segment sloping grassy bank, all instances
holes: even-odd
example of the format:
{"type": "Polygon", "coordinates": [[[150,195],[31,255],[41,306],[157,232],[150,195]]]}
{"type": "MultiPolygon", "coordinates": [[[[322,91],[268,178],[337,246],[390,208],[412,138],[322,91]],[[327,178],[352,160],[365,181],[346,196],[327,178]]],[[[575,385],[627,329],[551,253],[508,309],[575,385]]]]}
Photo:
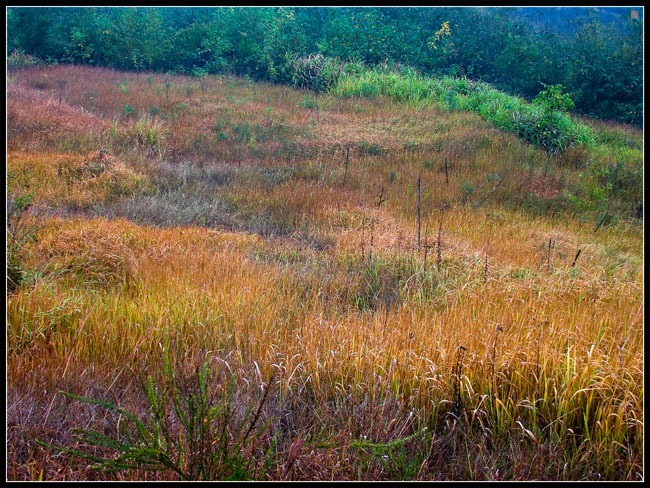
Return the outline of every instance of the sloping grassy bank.
{"type": "Polygon", "coordinates": [[[386,66],[370,68],[356,64],[343,66],[338,76],[332,80],[329,90],[332,95],[343,98],[387,96],[398,102],[421,108],[432,106],[442,110],[474,112],[503,131],[512,133],[523,140],[545,150],[560,166],[583,171],[579,173],[580,183],[563,195],[568,204],[580,213],[613,214],[642,217],[643,183],[643,138],[631,130],[627,132],[600,121],[583,121],[562,110],[556,110],[549,104],[543,102],[531,103],[519,97],[504,93],[483,82],[455,77],[434,78],[423,76],[410,68],[392,69],[386,66]]]}
{"type": "Polygon", "coordinates": [[[16,71],[8,80],[7,233],[13,288],[7,299],[7,477],[16,480],[162,480],[199,479],[320,480],[638,480],[643,478],[643,238],[639,219],[613,215],[643,192],[630,176],[642,170],[642,133],[629,127],[588,121],[597,140],[592,148],[577,145],[556,156],[491,125],[474,112],[412,106],[387,96],[343,98],[233,77],[196,78],[61,65],[16,71]],[[609,213],[596,217],[580,201],[609,213]]]}
{"type": "Polygon", "coordinates": [[[371,69],[344,71],[330,90],[333,94],[342,97],[387,95],[399,101],[415,105],[430,104],[449,110],[463,110],[477,113],[500,129],[510,132],[527,141],[543,148],[551,154],[559,154],[576,145],[593,146],[594,142],[593,130],[559,110],[551,110],[540,104],[529,103],[518,97],[506,94],[493,88],[489,84],[464,78],[449,77],[433,78],[423,76],[410,69],[404,69],[398,72],[380,68],[371,69]]]}

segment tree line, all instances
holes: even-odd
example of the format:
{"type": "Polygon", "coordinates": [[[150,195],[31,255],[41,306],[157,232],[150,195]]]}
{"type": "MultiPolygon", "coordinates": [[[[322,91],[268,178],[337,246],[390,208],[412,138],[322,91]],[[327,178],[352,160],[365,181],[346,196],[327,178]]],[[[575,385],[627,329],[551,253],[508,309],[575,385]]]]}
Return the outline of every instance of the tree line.
{"type": "Polygon", "coordinates": [[[291,59],[312,54],[369,64],[392,63],[411,67],[426,75],[454,75],[487,82],[498,88],[531,100],[548,85],[562,85],[575,103],[575,111],[586,115],[641,125],[643,118],[643,23],[627,13],[618,14],[613,21],[603,22],[596,10],[584,9],[585,15],[563,22],[572,28],[558,30],[534,28],[518,8],[365,8],[355,7],[163,8],[12,7],[7,9],[7,54],[18,52],[34,56],[44,62],[88,64],[124,70],[144,70],[184,74],[211,73],[234,74],[281,83],[291,82],[291,59]]]}

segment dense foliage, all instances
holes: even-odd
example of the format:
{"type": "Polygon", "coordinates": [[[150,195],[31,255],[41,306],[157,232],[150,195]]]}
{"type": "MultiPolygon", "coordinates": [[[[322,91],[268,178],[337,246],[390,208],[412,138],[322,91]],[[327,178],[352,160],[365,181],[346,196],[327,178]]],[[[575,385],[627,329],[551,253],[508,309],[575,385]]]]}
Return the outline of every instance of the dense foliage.
{"type": "Polygon", "coordinates": [[[28,54],[44,61],[101,65],[123,70],[173,71],[179,73],[231,73],[280,82],[296,81],[291,59],[313,55],[375,65],[386,61],[412,67],[424,74],[462,76],[491,83],[498,88],[532,100],[546,85],[562,84],[581,113],[640,125],[642,121],[643,25],[626,12],[609,13],[605,24],[596,10],[584,9],[585,15],[573,21],[564,20],[562,30],[534,28],[522,9],[490,8],[105,8],[11,8],[7,10],[8,53],[28,54]]]}

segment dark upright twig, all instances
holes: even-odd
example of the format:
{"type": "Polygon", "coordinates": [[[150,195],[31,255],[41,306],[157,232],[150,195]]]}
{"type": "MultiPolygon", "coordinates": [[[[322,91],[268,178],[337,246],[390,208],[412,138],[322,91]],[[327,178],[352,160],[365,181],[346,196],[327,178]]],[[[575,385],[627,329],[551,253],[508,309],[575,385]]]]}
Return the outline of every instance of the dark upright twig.
{"type": "Polygon", "coordinates": [[[492,225],[490,225],[489,229],[487,242],[486,245],[485,258],[484,267],[484,271],[483,275],[484,281],[487,281],[488,261],[488,257],[489,247],[491,235],[492,225]]]}
{"type": "Polygon", "coordinates": [[[449,182],[448,173],[448,168],[447,159],[446,157],[444,161],[445,163],[445,171],[446,183],[448,186],[449,182]]]}
{"type": "Polygon", "coordinates": [[[572,264],[571,267],[575,267],[576,263],[578,258],[581,253],[581,249],[578,249],[578,250],[575,256],[572,264]]]}
{"type": "Polygon", "coordinates": [[[597,225],[594,230],[594,233],[596,233],[600,227],[601,227],[605,220],[608,215],[608,212],[606,212],[603,216],[599,223],[597,225]]]}
{"type": "Polygon", "coordinates": [[[437,238],[437,265],[439,269],[441,262],[441,232],[443,224],[444,215],[445,207],[441,208],[441,216],[438,235],[437,238]]]}
{"type": "Polygon", "coordinates": [[[420,249],[421,235],[421,178],[419,174],[418,176],[417,184],[418,190],[417,215],[418,223],[418,250],[420,249]]]}

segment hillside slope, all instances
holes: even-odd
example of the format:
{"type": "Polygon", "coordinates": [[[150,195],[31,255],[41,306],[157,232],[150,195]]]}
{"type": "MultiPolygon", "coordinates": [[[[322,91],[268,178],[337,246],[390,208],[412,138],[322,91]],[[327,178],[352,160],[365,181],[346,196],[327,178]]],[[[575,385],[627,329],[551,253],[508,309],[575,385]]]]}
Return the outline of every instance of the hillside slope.
{"type": "Polygon", "coordinates": [[[588,121],[597,138],[590,149],[579,145],[556,156],[501,130],[474,113],[404,103],[385,95],[346,98],[227,77],[194,78],[65,66],[12,71],[7,85],[9,245],[30,222],[36,225],[9,255],[15,289],[7,297],[8,478],[13,479],[548,479],[638,479],[642,476],[643,420],[642,220],[636,217],[643,152],[641,131],[628,127],[588,121]],[[117,473],[97,471],[77,453],[59,453],[35,440],[102,457],[131,452],[117,473]],[[61,391],[119,405],[146,423],[147,435],[109,408],[63,395],[61,391]],[[73,427],[96,430],[102,435],[74,434],[73,427]],[[146,461],[159,471],[145,472],[146,461]]]}

